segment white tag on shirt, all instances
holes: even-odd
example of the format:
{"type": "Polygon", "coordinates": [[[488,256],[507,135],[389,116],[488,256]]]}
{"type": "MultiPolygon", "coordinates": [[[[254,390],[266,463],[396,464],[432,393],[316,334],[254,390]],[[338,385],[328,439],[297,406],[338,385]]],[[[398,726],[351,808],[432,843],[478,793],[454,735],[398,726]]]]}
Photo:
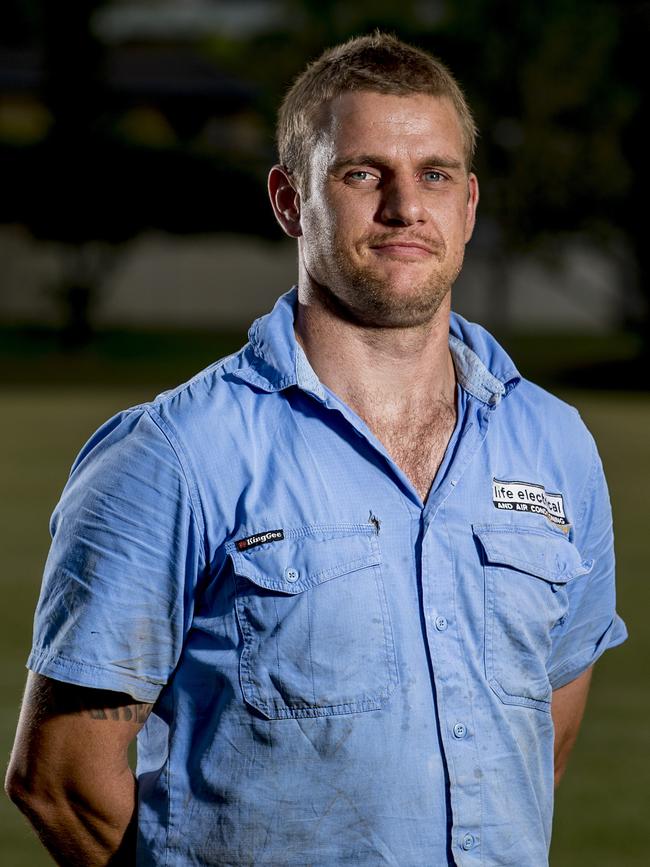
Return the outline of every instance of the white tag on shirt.
{"type": "Polygon", "coordinates": [[[502,510],[525,512],[531,512],[543,515],[557,525],[569,525],[565,514],[563,497],[561,493],[548,493],[543,485],[519,481],[510,481],[493,478],[492,498],[495,507],[502,510]]]}

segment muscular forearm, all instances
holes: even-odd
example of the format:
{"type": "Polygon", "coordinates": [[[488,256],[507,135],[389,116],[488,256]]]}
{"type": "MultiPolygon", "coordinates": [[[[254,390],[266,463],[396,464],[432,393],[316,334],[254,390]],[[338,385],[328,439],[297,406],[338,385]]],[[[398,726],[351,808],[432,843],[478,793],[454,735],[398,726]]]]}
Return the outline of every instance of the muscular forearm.
{"type": "Polygon", "coordinates": [[[57,863],[66,867],[99,867],[135,864],[136,824],[136,781],[128,763],[128,749],[151,711],[151,705],[137,702],[125,694],[73,686],[30,673],[6,781],[6,792],[26,816],[57,863]]]}
{"type": "Polygon", "coordinates": [[[92,781],[92,786],[83,791],[62,784],[57,787],[39,791],[14,780],[9,790],[12,799],[26,816],[57,864],[67,867],[121,867],[135,864],[135,824],[136,784],[132,773],[128,770],[120,778],[109,781],[92,781]]]}
{"type": "Polygon", "coordinates": [[[555,787],[557,787],[566,769],[568,760],[576,740],[586,705],[591,676],[590,668],[576,679],[553,692],[552,707],[552,713],[555,737],[555,748],[554,752],[555,766],[555,787]]]}

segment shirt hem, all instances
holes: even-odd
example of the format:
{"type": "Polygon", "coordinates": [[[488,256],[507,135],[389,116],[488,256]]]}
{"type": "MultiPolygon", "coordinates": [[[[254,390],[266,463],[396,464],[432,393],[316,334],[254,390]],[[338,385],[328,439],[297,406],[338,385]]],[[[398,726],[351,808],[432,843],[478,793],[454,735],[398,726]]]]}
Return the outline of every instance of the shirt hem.
{"type": "Polygon", "coordinates": [[[569,683],[577,678],[600,658],[606,650],[614,648],[624,643],[628,636],[627,630],[622,620],[617,616],[601,640],[591,652],[584,652],[573,657],[549,673],[548,677],[553,689],[557,689],[569,683]]]}
{"type": "Polygon", "coordinates": [[[157,700],[163,685],[144,682],[134,676],[122,674],[103,668],[63,657],[42,652],[32,651],[25,666],[33,672],[57,680],[79,686],[127,693],[138,701],[152,703],[157,700]]]}

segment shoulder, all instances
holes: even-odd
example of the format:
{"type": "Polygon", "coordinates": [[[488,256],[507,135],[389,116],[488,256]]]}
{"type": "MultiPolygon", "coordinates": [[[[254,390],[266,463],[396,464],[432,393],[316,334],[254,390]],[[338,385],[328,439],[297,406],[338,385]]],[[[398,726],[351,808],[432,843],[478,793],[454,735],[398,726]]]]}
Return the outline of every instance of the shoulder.
{"type": "Polygon", "coordinates": [[[231,374],[245,365],[245,347],[237,353],[218,360],[186,381],[171,389],[164,391],[148,401],[123,409],[104,422],[87,441],[75,461],[74,468],[89,457],[126,442],[133,444],[140,442],[174,450],[195,430],[213,426],[217,416],[223,421],[223,408],[232,398],[232,392],[238,388],[237,379],[231,374]]]}
{"type": "Polygon", "coordinates": [[[591,466],[596,450],[594,439],[576,407],[523,377],[518,385],[503,403],[505,420],[520,427],[522,436],[528,440],[537,440],[552,446],[565,456],[571,455],[574,460],[580,456],[585,457],[591,466]]]}
{"type": "Polygon", "coordinates": [[[121,410],[103,423],[85,442],[73,463],[66,489],[68,495],[83,488],[86,498],[96,485],[104,490],[128,485],[136,478],[151,478],[160,486],[183,482],[192,490],[194,485],[187,455],[192,452],[192,442],[205,443],[207,430],[214,431],[227,394],[233,386],[228,383],[228,373],[238,365],[238,354],[218,361],[175,388],[160,394],[152,400],[121,410]]]}
{"type": "Polygon", "coordinates": [[[568,433],[580,439],[591,439],[590,434],[577,409],[571,404],[527,379],[522,377],[517,386],[503,403],[504,407],[510,412],[535,425],[547,435],[564,434],[568,433]]]}
{"type": "Polygon", "coordinates": [[[214,431],[217,424],[221,429],[227,416],[226,410],[236,401],[243,402],[252,389],[241,386],[251,363],[251,348],[249,343],[236,353],[216,361],[184,383],[159,395],[146,405],[146,410],[166,434],[174,434],[184,439],[214,431]]]}

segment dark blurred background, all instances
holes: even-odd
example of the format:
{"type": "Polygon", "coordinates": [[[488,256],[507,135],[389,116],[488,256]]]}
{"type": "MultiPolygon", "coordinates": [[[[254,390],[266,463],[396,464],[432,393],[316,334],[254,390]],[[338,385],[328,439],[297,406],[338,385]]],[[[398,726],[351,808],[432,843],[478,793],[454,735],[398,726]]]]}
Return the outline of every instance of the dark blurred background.
{"type": "MultiPolygon", "coordinates": [[[[575,402],[597,436],[609,475],[617,525],[623,613],[633,632],[633,641],[601,664],[591,712],[559,802],[553,865],[645,865],[642,804],[647,805],[649,740],[647,689],[641,688],[648,648],[641,617],[647,559],[644,485],[650,483],[648,440],[650,405],[646,375],[650,344],[650,245],[646,239],[648,94],[645,71],[650,33],[650,3],[607,0],[549,0],[543,3],[496,0],[140,0],[3,0],[0,16],[0,452],[3,456],[0,510],[6,606],[0,640],[7,691],[2,703],[2,746],[8,751],[29,643],[29,626],[47,546],[47,519],[75,453],[97,423],[125,404],[146,399],[241,344],[251,319],[267,310],[296,279],[295,249],[275,225],[265,192],[266,172],[275,159],[273,132],[276,108],[295,75],[328,45],[379,27],[434,53],[449,65],[466,91],[481,130],[476,166],[482,192],[478,225],[455,296],[457,310],[496,331],[525,373],[575,402]]],[[[12,866],[48,864],[6,803],[0,810],[0,840],[12,866]]]]}
{"type": "Polygon", "coordinates": [[[634,358],[647,357],[650,248],[645,239],[648,174],[644,167],[648,92],[641,72],[649,34],[650,3],[581,0],[517,3],[500,0],[377,0],[349,3],[338,0],[136,0],[48,2],[4,0],[0,31],[0,327],[4,380],[42,374],[45,354],[49,376],[65,375],[60,349],[79,354],[95,341],[95,353],[120,355],[122,340],[137,353],[128,332],[147,330],[145,361],[156,351],[152,334],[189,329],[196,350],[199,331],[241,333],[251,317],[264,311],[295,277],[294,250],[281,237],[266,200],[265,175],[274,158],[273,126],[277,105],[292,78],[327,45],[380,26],[439,55],[459,77],[475,110],[481,134],[476,166],[483,187],[479,224],[457,292],[457,308],[502,334],[561,334],[554,366],[600,385],[618,386],[622,364],[627,384],[644,385],[634,358]]]}

